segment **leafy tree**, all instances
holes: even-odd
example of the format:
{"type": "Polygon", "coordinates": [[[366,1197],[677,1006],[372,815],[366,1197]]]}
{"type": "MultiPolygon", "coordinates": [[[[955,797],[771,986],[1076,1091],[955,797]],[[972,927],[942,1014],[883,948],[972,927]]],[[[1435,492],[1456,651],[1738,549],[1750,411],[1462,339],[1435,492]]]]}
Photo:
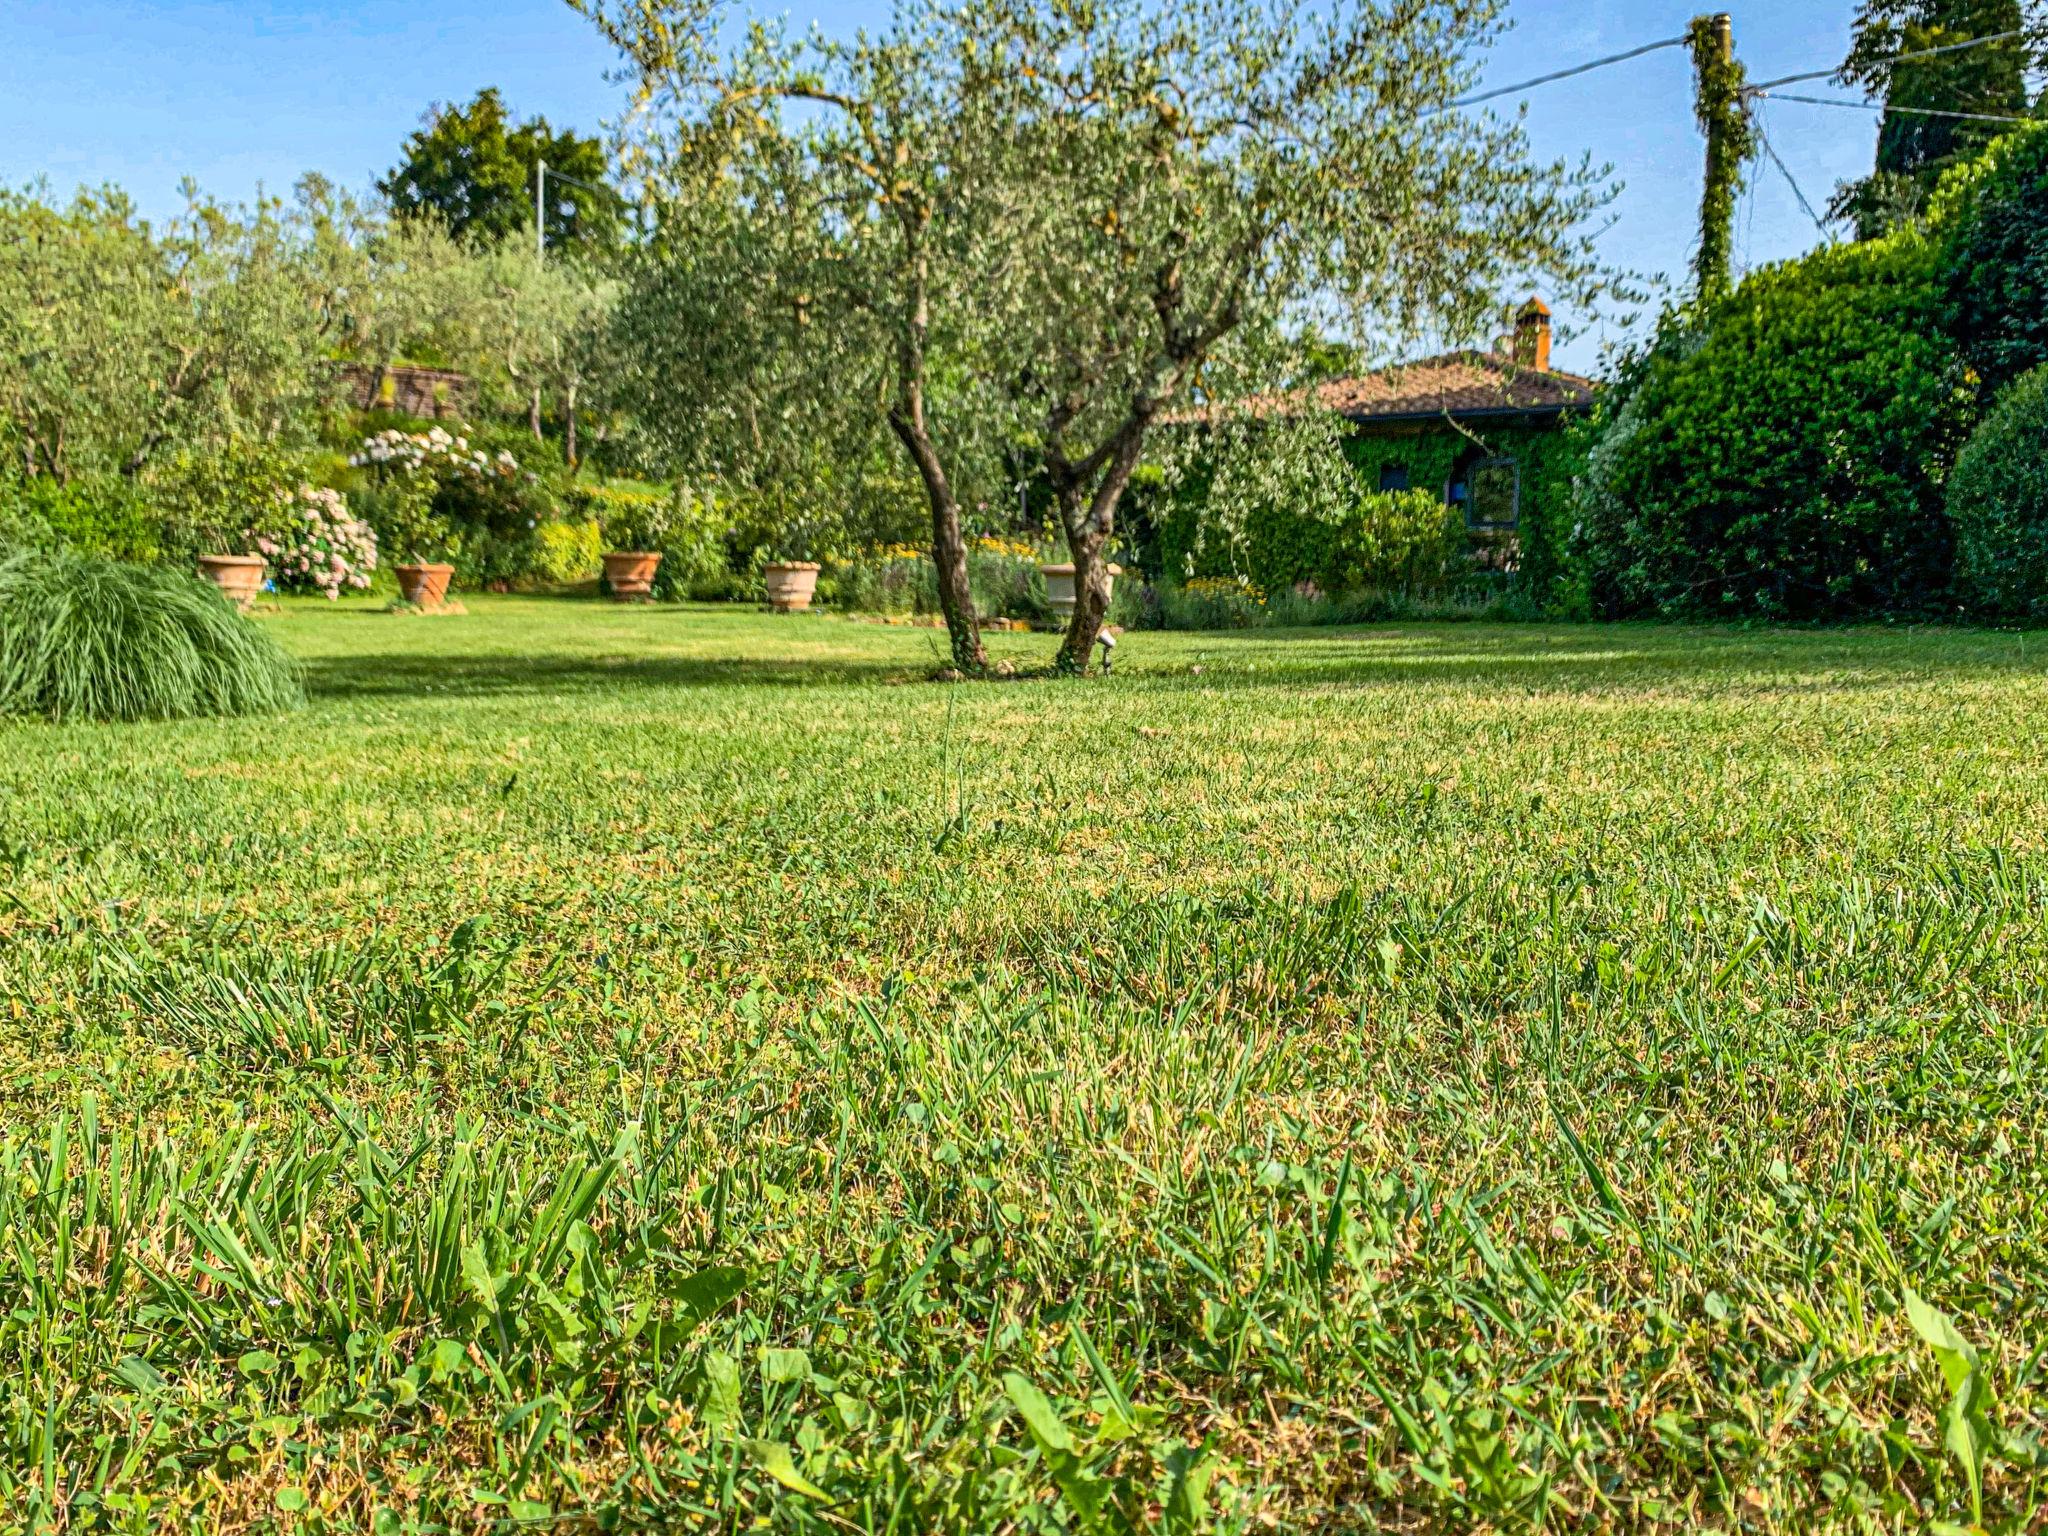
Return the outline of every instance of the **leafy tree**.
{"type": "Polygon", "coordinates": [[[469,307],[478,302],[477,285],[464,280],[478,253],[450,236],[438,219],[430,216],[388,217],[381,210],[365,207],[318,175],[308,175],[296,186],[296,222],[301,232],[303,267],[323,337],[335,355],[380,371],[408,355],[447,354],[476,327],[469,307]]]}
{"type": "Polygon", "coordinates": [[[1859,238],[1871,238],[1918,217],[1944,170],[1976,154],[2004,129],[1997,121],[1974,121],[1967,113],[1990,118],[2024,116],[2029,110],[2027,74],[2048,44],[2048,24],[2041,5],[2020,0],[1864,0],[1857,14],[1853,44],[1837,78],[1886,102],[1872,175],[1838,188],[1830,213],[1854,225],[1859,238]],[[1897,58],[2015,32],[2023,35],[2009,40],[1901,62],[1897,58]]]}
{"type": "Polygon", "coordinates": [[[566,129],[557,133],[543,116],[511,125],[498,90],[487,87],[465,106],[434,105],[404,146],[404,161],[376,185],[400,215],[433,214],[454,236],[492,240],[532,233],[537,166],[544,161],[548,169],[543,212],[547,246],[552,250],[600,251],[616,245],[623,227],[625,202],[608,184],[609,168],[600,142],[566,129]]]}
{"type": "Polygon", "coordinates": [[[1944,250],[1947,297],[1945,324],[1992,392],[2048,360],[2048,123],[2021,129],[1996,142],[1980,160],[1951,174],[1931,207],[1929,222],[1944,250]]]}
{"type": "Polygon", "coordinates": [[[114,473],[132,477],[169,449],[236,438],[272,440],[308,437],[334,385],[318,308],[311,300],[303,239],[276,202],[238,211],[203,199],[189,186],[187,210],[158,235],[117,190],[81,194],[65,207],[54,206],[38,193],[0,193],[0,434],[13,467],[30,476],[114,473]]]}
{"type": "Polygon", "coordinates": [[[515,237],[473,250],[441,275],[431,306],[451,355],[468,367],[503,404],[526,409],[530,431],[536,442],[543,439],[543,402],[551,396],[560,403],[566,434],[565,452],[573,463],[577,453],[576,416],[579,396],[596,366],[598,339],[617,287],[572,258],[541,261],[515,237]]]}
{"type": "Polygon", "coordinates": [[[962,537],[962,492],[1010,450],[1042,464],[1077,571],[1078,604],[1060,654],[1065,667],[1085,668],[1104,615],[1117,510],[1152,429],[1195,399],[1252,393],[1298,372],[1301,329],[1348,341],[1484,331],[1505,288],[1542,272],[1569,298],[1590,302],[1603,286],[1576,224],[1600,199],[1594,170],[1534,164],[1517,126],[1448,109],[1474,76],[1473,55],[1496,31],[1495,0],[1198,1],[1169,7],[1128,0],[1081,6],[1046,0],[970,0],[950,10],[905,3],[883,33],[796,41],[758,21],[738,47],[721,56],[716,0],[575,0],[639,67],[645,136],[635,162],[678,231],[716,222],[734,263],[738,333],[777,350],[772,366],[740,356],[736,368],[755,397],[792,402],[811,383],[885,424],[919,473],[930,507],[941,600],[958,666],[983,666],[962,537]]]}

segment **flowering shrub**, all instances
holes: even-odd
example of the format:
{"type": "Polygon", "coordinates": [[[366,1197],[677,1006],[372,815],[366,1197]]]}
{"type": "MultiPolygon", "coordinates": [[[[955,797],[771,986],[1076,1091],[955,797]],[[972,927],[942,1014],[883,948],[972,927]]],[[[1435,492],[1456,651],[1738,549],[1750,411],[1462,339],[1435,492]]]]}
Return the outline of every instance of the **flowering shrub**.
{"type": "Polygon", "coordinates": [[[344,588],[367,589],[377,564],[377,538],[369,523],[354,516],[342,494],[336,490],[302,486],[295,495],[287,497],[289,514],[277,536],[258,531],[254,539],[256,550],[271,561],[280,590],[324,593],[330,600],[338,597],[344,588]]]}
{"type": "Polygon", "coordinates": [[[408,433],[394,427],[367,437],[349,463],[384,473],[441,475],[452,472],[479,477],[516,475],[519,467],[509,450],[501,450],[494,456],[472,447],[466,437],[454,436],[437,426],[424,433],[408,433]]]}
{"type": "Polygon", "coordinates": [[[1196,577],[1178,586],[1167,585],[1159,590],[1161,628],[1203,630],[1250,628],[1266,623],[1267,594],[1242,577],[1196,577]]]}
{"type": "Polygon", "coordinates": [[[372,484],[362,503],[386,551],[400,560],[446,559],[456,563],[461,581],[477,584],[504,582],[529,575],[537,549],[536,528],[556,515],[554,500],[538,476],[524,469],[508,448],[494,452],[438,426],[415,433],[392,427],[367,437],[349,462],[370,472],[372,484]]]}

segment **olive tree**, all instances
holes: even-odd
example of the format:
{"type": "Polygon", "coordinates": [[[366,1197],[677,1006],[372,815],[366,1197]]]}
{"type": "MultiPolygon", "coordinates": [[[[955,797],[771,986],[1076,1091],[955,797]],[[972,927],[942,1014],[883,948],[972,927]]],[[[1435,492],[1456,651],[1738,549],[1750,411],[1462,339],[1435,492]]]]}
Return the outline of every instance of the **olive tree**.
{"type": "Polygon", "coordinates": [[[274,202],[239,211],[203,199],[188,187],[188,207],[161,231],[152,230],[118,191],[82,192],[67,206],[56,206],[38,191],[0,194],[0,430],[20,471],[60,479],[91,472],[136,475],[167,449],[203,440],[305,438],[333,387],[319,322],[309,298],[300,233],[274,202]]]}
{"type": "Polygon", "coordinates": [[[957,470],[993,442],[1042,464],[1076,568],[1077,606],[1059,655],[1066,668],[1085,669],[1104,620],[1118,507],[1151,434],[1176,414],[1271,390],[1311,333],[1384,347],[1421,336],[1478,337],[1492,325],[1507,287],[1539,278],[1568,301],[1591,302],[1603,285],[1582,225],[1604,192],[1592,166],[1536,163],[1517,124],[1452,109],[1498,29],[1499,0],[1280,0],[906,1],[880,35],[790,37],[758,21],[738,46],[723,49],[717,0],[571,0],[629,54],[641,76],[640,176],[670,204],[716,202],[758,252],[755,304],[780,322],[761,333],[796,359],[785,378],[831,377],[879,412],[916,466],[930,502],[941,597],[959,666],[984,662],[966,582],[957,470]]]}

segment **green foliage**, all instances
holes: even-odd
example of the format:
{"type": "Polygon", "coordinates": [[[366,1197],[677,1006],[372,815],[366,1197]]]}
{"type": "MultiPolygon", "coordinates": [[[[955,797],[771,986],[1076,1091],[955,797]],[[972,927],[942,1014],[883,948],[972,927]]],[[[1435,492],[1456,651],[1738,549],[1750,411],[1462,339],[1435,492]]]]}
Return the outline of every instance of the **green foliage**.
{"type": "Polygon", "coordinates": [[[91,556],[30,552],[9,557],[0,567],[0,714],[36,715],[55,720],[131,720],[273,713],[297,707],[303,700],[295,665],[271,636],[238,612],[211,586],[185,571],[124,564],[91,556]]]}
{"type": "Polygon", "coordinates": [[[182,215],[154,232],[119,192],[82,193],[61,209],[32,194],[0,192],[0,451],[13,468],[56,476],[130,474],[173,453],[233,438],[306,442],[335,393],[337,379],[327,362],[315,270],[308,260],[306,231],[270,202],[242,212],[193,197],[182,215]]]}
{"type": "Polygon", "coordinates": [[[1934,1355],[1952,1395],[1942,1414],[1944,1444],[1964,1471],[1968,1485],[1973,1523],[1981,1527],[1983,1519],[1983,1477],[1988,1455],[1996,1440],[1990,1416],[1994,1403],[1988,1372],[1976,1349],[1960,1333],[1952,1320],[1909,1289],[1904,1296],[1906,1314],[1914,1331],[1934,1355]]]}
{"type": "Polygon", "coordinates": [[[1440,590],[1462,566],[1468,541],[1461,513],[1436,492],[1419,488],[1396,492],[1365,492],[1335,525],[1325,572],[1328,590],[1347,592],[1385,591],[1426,592],[1440,590]]]}
{"type": "Polygon", "coordinates": [[[458,581],[471,586],[508,584],[532,576],[538,553],[537,529],[560,512],[555,486],[562,472],[560,456],[550,445],[533,443],[500,426],[461,427],[453,433],[436,423],[419,432],[391,426],[365,437],[350,461],[366,478],[355,499],[360,515],[371,525],[387,558],[398,561],[443,560],[456,565],[458,581]]]}
{"type": "Polygon", "coordinates": [[[1195,577],[1183,583],[1168,582],[1156,590],[1157,609],[1148,627],[1175,630],[1215,630],[1259,627],[1268,623],[1265,594],[1246,580],[1221,577],[1195,577]]]}
{"type": "Polygon", "coordinates": [[[543,212],[548,247],[596,252],[614,247],[623,231],[624,201],[608,184],[610,170],[600,141],[568,130],[554,131],[543,116],[511,126],[499,91],[485,87],[468,104],[436,106],[404,144],[404,160],[377,184],[401,215],[428,215],[457,237],[488,243],[522,235],[531,249],[538,163],[573,180],[548,181],[543,212]]]}
{"type": "Polygon", "coordinates": [[[1209,442],[1189,438],[1170,451],[1158,487],[1142,492],[1132,528],[1145,570],[1171,585],[1199,578],[1241,578],[1272,600],[1301,583],[1326,593],[1433,593],[1457,583],[1469,569],[1465,529],[1447,514],[1445,491],[1460,463],[1480,456],[1512,459],[1520,475],[1520,524],[1511,539],[1516,553],[1514,583],[1535,607],[1550,601],[1564,579],[1572,481],[1583,462],[1584,446],[1572,430],[1548,427],[1500,426],[1481,422],[1464,431],[1447,427],[1393,434],[1307,427],[1227,433],[1209,442]],[[1374,488],[1393,477],[1406,478],[1409,491],[1383,494],[1374,488]],[[1317,462],[1311,470],[1297,466],[1302,453],[1317,462]]]}
{"type": "Polygon", "coordinates": [[[654,596],[665,600],[691,597],[706,600],[725,600],[741,595],[733,590],[732,522],[725,499],[683,484],[661,487],[641,482],[602,482],[578,479],[565,488],[564,498],[571,515],[591,519],[600,525],[602,549],[613,551],[659,552],[664,558],[655,575],[654,596]]]}
{"type": "Polygon", "coordinates": [[[2048,124],[2021,130],[1997,141],[1987,154],[1945,183],[1931,218],[1944,251],[1945,327],[1990,389],[1999,390],[2016,377],[2048,362],[2048,124]]]}
{"type": "MultiPolygon", "coordinates": [[[[820,576],[819,601],[843,612],[936,616],[941,613],[936,575],[930,556],[915,546],[900,544],[837,560],[820,576]]],[[[1053,616],[1040,566],[1041,553],[1030,543],[986,536],[971,543],[967,553],[969,584],[977,614],[983,619],[1001,617],[1043,622],[1053,616]]]]}
{"type": "Polygon", "coordinates": [[[593,520],[569,517],[543,523],[536,529],[536,548],[533,563],[533,574],[544,581],[560,585],[567,585],[587,580],[599,574],[606,545],[600,524],[593,520]]]}
{"type": "Polygon", "coordinates": [[[1746,74],[1740,63],[1723,47],[1726,39],[1716,15],[1701,15],[1690,23],[1687,34],[1695,72],[1695,116],[1708,148],[1701,204],[1699,245],[1694,262],[1697,301],[1712,304],[1726,296],[1730,282],[1730,258],[1736,201],[1742,189],[1745,163],[1756,153],[1757,135],[1745,94],[1746,74]]]}
{"type": "Polygon", "coordinates": [[[304,458],[268,441],[239,438],[183,449],[153,468],[144,480],[144,492],[160,518],[165,552],[183,560],[202,554],[254,552],[258,538],[280,541],[292,532],[290,500],[305,479],[304,458]]]}
{"type": "Polygon", "coordinates": [[[1959,457],[1947,485],[1947,506],[1956,539],[1956,597],[1967,610],[1986,616],[2035,621],[2048,617],[2048,364],[2009,387],[1976,430],[1959,457]]]}
{"type": "Polygon", "coordinates": [[[580,481],[567,489],[564,502],[572,514],[599,522],[605,549],[613,551],[645,552],[663,549],[678,518],[678,503],[684,492],[580,481]]]}
{"type": "Polygon", "coordinates": [[[1704,334],[1675,334],[1645,361],[1637,387],[1590,461],[1579,501],[1580,547],[1596,598],[1605,611],[1715,614],[1799,619],[1935,609],[1946,597],[1951,549],[1940,487],[1969,426],[1973,398],[1962,362],[1937,329],[1936,253],[1918,238],[1831,249],[1757,272],[1706,317],[1704,334]]]}
{"type": "Polygon", "coordinates": [[[2031,63],[2048,56],[2048,34],[2037,5],[2019,0],[1862,0],[1851,49],[1840,79],[1885,102],[1872,175],[1840,186],[1829,212],[1853,223],[1861,240],[1881,236],[1909,225],[1920,216],[1945,171],[1972,158],[2002,130],[1998,119],[2024,115],[2029,109],[2027,77],[2031,63]],[[1992,36],[2006,40],[1899,63],[1900,54],[1925,52],[1992,36]]]}
{"type": "Polygon", "coordinates": [[[131,481],[117,476],[82,477],[62,482],[47,474],[23,480],[0,475],[0,553],[23,549],[68,550],[135,563],[150,563],[161,555],[163,539],[162,519],[131,481]]]}

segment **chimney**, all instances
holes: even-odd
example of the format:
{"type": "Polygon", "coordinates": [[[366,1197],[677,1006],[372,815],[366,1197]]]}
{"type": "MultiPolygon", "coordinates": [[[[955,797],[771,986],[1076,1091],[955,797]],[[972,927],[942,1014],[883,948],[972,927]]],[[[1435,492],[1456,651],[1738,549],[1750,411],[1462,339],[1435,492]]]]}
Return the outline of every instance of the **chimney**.
{"type": "Polygon", "coordinates": [[[1533,297],[1515,314],[1511,356],[1518,367],[1540,372],[1548,372],[1551,364],[1552,332],[1551,310],[1539,298],[1533,297]]]}

